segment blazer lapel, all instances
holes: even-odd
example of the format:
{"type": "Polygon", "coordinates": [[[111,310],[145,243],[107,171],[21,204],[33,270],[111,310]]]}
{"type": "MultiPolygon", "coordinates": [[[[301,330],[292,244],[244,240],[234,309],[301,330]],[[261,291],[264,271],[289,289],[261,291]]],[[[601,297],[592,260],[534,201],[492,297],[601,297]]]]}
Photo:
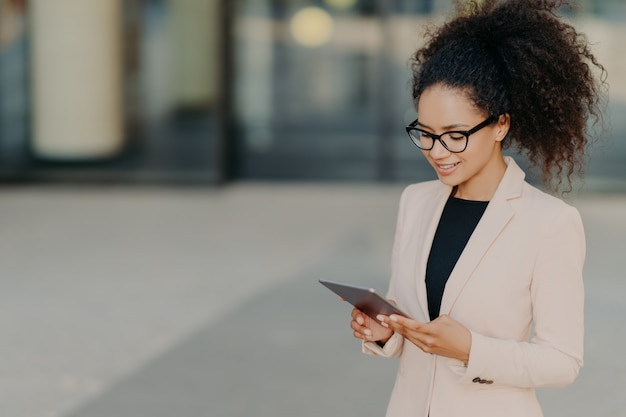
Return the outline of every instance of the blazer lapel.
{"type": "Polygon", "coordinates": [[[449,314],[457,298],[476,267],[490,246],[513,216],[514,210],[509,200],[520,196],[525,174],[510,157],[506,157],[507,169],[503,178],[497,190],[457,262],[446,284],[439,314],[449,314]]]}
{"type": "Polygon", "coordinates": [[[425,223],[423,227],[425,231],[425,238],[419,242],[415,264],[415,268],[417,280],[416,284],[417,296],[425,318],[428,320],[429,314],[425,279],[427,263],[435,233],[446,202],[452,191],[452,187],[441,184],[443,188],[428,202],[429,204],[424,206],[423,219],[425,223]]]}

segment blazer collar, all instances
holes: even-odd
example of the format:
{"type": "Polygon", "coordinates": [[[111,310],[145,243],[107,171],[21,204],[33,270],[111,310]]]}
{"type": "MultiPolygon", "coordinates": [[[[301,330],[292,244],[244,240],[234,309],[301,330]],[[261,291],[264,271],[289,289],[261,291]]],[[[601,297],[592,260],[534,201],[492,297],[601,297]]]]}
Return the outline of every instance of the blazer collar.
{"type": "MultiPolygon", "coordinates": [[[[492,243],[515,213],[510,200],[518,198],[522,195],[522,191],[525,175],[512,158],[504,157],[507,168],[503,177],[487,208],[456,264],[446,284],[441,305],[440,314],[449,314],[457,298],[476,267],[492,243]]],[[[438,223],[440,216],[437,215],[435,223],[438,223]]]]}

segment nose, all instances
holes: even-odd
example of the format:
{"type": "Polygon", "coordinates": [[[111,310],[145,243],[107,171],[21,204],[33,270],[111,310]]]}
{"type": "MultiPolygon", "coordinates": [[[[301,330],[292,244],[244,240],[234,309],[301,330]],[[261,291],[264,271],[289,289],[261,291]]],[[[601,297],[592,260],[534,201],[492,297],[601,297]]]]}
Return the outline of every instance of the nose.
{"type": "Polygon", "coordinates": [[[438,159],[446,157],[449,155],[450,151],[446,149],[443,145],[440,140],[435,140],[433,147],[429,152],[430,156],[435,159],[438,159]]]}

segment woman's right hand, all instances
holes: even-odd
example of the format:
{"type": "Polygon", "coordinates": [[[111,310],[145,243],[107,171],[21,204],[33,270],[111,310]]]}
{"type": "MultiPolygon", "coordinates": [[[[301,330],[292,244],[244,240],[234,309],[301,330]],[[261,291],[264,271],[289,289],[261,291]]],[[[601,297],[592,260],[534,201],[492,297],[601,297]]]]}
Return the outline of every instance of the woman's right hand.
{"type": "Polygon", "coordinates": [[[355,308],[352,311],[352,315],[351,327],[353,330],[354,337],[361,339],[364,341],[370,341],[372,342],[379,341],[383,343],[387,342],[393,334],[393,330],[384,326],[379,322],[370,318],[359,310],[355,308]]]}

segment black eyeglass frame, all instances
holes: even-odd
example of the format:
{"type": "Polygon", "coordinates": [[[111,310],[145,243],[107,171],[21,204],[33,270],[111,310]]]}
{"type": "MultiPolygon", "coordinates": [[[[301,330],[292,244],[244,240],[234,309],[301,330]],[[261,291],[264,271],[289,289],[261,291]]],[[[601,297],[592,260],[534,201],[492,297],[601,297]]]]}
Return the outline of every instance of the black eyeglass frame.
{"type": "Polygon", "coordinates": [[[460,153],[466,150],[469,140],[469,136],[498,120],[498,116],[492,115],[485,120],[474,127],[466,131],[448,131],[438,135],[416,127],[418,120],[418,118],[407,126],[405,128],[413,144],[422,150],[430,150],[434,147],[435,141],[439,141],[445,149],[452,153],[460,153]],[[451,150],[441,138],[445,135],[449,135],[450,134],[460,134],[465,136],[465,144],[462,150],[456,151],[451,150]],[[419,137],[415,138],[411,133],[412,131],[423,132],[432,139],[432,145],[428,148],[422,146],[419,137]]]}

